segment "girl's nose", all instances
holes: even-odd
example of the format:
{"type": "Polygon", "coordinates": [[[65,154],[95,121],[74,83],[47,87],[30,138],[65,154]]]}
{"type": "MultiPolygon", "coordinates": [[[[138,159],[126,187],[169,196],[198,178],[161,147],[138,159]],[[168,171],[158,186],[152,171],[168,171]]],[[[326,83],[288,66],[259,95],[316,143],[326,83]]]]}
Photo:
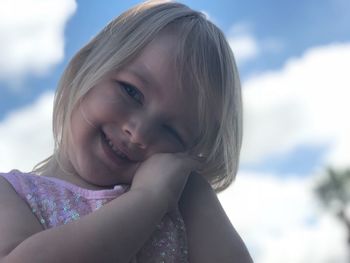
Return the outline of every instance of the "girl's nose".
{"type": "Polygon", "coordinates": [[[149,146],[151,137],[151,126],[149,122],[141,117],[130,119],[123,125],[122,129],[129,141],[131,143],[142,149],[146,149],[149,146]]]}

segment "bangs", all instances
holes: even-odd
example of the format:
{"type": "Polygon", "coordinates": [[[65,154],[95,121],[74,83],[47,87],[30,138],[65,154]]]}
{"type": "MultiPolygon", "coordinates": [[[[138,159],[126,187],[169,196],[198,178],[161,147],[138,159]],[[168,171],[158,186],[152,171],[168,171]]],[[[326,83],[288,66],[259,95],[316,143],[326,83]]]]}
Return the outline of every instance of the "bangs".
{"type": "Polygon", "coordinates": [[[178,40],[177,48],[175,51],[175,63],[177,71],[177,86],[185,92],[192,92],[196,95],[198,107],[197,110],[197,121],[200,133],[192,149],[193,153],[204,154],[210,161],[217,153],[217,149],[213,146],[217,145],[218,135],[222,113],[222,106],[220,102],[222,99],[223,74],[222,66],[220,62],[220,52],[210,30],[213,25],[203,17],[203,14],[199,13],[199,16],[193,17],[188,17],[172,23],[167,28],[172,33],[173,27],[178,40]]]}
{"type": "Polygon", "coordinates": [[[197,98],[197,120],[199,132],[198,137],[190,151],[196,155],[204,155],[206,163],[205,167],[199,172],[207,178],[215,190],[219,191],[227,187],[233,180],[237,171],[242,138],[242,107],[240,85],[237,69],[232,52],[221,30],[205,18],[204,14],[197,12],[189,16],[172,22],[167,28],[171,33],[177,34],[177,42],[175,53],[175,63],[177,71],[178,87],[186,92],[193,92],[197,98]]]}

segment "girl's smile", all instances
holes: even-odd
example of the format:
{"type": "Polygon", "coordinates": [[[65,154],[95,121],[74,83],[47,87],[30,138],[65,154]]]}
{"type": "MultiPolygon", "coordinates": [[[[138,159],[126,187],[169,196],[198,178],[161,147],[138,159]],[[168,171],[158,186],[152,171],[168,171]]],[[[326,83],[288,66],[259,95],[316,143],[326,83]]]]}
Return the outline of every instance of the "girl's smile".
{"type": "Polygon", "coordinates": [[[112,141],[108,138],[106,136],[102,131],[101,134],[101,143],[103,150],[103,151],[107,157],[108,158],[114,163],[120,166],[120,165],[124,165],[131,162],[135,162],[131,160],[126,153],[126,151],[121,151],[118,147],[114,145],[112,141]]]}

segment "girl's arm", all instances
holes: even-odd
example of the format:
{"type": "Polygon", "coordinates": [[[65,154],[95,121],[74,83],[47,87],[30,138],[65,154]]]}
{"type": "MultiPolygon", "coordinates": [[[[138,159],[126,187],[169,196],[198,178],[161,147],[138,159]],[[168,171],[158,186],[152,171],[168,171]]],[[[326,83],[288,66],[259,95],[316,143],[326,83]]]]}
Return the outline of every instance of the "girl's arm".
{"type": "Polygon", "coordinates": [[[62,263],[67,262],[128,262],[151,234],[155,226],[161,219],[167,209],[163,198],[159,198],[156,194],[139,189],[130,191],[112,201],[97,211],[71,223],[44,231],[36,218],[25,203],[16,193],[5,179],[0,177],[0,263],[14,263],[33,262],[37,263],[58,262],[62,263]]]}
{"type": "Polygon", "coordinates": [[[249,263],[253,262],[248,251],[239,235],[233,227],[223,209],[215,193],[207,181],[201,176],[197,174],[192,174],[189,178],[186,185],[179,203],[181,212],[185,222],[187,233],[189,248],[189,263],[206,263],[219,262],[224,263],[226,262],[249,263]]]}
{"type": "Polygon", "coordinates": [[[125,262],[129,262],[149,237],[166,212],[173,208],[177,204],[187,180],[189,172],[194,170],[197,163],[185,154],[154,154],[140,166],[134,177],[130,191],[113,200],[98,210],[71,223],[42,231],[41,227],[30,210],[18,196],[14,190],[5,179],[0,177],[0,263],[21,263],[25,262],[46,263],[60,263],[125,262]]]}

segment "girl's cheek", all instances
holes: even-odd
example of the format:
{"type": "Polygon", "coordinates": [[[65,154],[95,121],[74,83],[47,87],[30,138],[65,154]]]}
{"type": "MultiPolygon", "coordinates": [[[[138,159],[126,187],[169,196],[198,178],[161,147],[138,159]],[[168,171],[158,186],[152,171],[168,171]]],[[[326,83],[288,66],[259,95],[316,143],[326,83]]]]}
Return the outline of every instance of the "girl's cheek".
{"type": "Polygon", "coordinates": [[[105,102],[105,105],[103,111],[100,112],[103,113],[99,116],[107,121],[116,121],[116,120],[120,121],[121,118],[125,119],[128,115],[128,110],[126,107],[125,103],[107,102],[105,102]]]}
{"type": "Polygon", "coordinates": [[[175,143],[168,139],[170,138],[163,137],[160,135],[158,135],[154,147],[155,145],[156,152],[154,153],[175,153],[182,152],[184,151],[182,147],[181,147],[175,143]]]}

